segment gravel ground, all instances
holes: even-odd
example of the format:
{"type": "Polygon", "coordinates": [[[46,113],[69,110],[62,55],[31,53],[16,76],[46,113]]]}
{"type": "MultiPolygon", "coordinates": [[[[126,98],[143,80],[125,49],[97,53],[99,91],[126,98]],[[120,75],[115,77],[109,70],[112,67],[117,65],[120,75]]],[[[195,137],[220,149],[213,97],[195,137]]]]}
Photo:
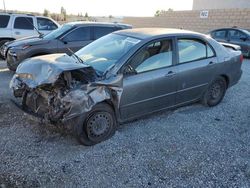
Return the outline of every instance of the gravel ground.
{"type": "Polygon", "coordinates": [[[5,63],[0,63],[0,165],[0,187],[125,187],[250,187],[250,96],[249,92],[250,84],[250,60],[245,60],[243,67],[243,76],[239,83],[228,91],[222,103],[215,108],[208,108],[198,104],[177,109],[173,111],[164,112],[155,114],[141,120],[131,122],[120,126],[114,137],[109,140],[92,147],[86,147],[78,144],[74,138],[63,131],[50,125],[38,124],[31,121],[9,101],[11,97],[8,85],[11,73],[5,69],[5,63]]]}

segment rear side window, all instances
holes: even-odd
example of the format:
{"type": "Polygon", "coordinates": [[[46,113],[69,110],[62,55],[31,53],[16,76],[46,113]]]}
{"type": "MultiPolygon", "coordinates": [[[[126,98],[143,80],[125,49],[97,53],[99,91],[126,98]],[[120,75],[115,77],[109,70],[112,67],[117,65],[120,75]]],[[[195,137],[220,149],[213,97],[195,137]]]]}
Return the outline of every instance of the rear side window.
{"type": "Polygon", "coordinates": [[[226,30],[219,30],[221,31],[216,31],[212,33],[213,38],[220,39],[225,39],[226,37],[226,30]]]}
{"type": "Polygon", "coordinates": [[[112,27],[94,27],[94,39],[97,39],[114,31],[117,30],[116,28],[112,27]]]}
{"type": "Polygon", "coordinates": [[[74,30],[64,37],[64,40],[68,42],[75,41],[86,41],[91,40],[90,33],[90,27],[81,27],[79,28],[78,28],[74,30]]]}
{"type": "Polygon", "coordinates": [[[210,58],[215,56],[215,54],[212,48],[207,44],[207,58],[210,58]]]}
{"type": "Polygon", "coordinates": [[[58,28],[56,24],[50,20],[45,18],[37,18],[38,28],[38,30],[54,30],[58,28]]]}
{"type": "Polygon", "coordinates": [[[0,15],[0,28],[6,28],[9,22],[10,18],[10,16],[6,15],[0,15]]]}
{"type": "Polygon", "coordinates": [[[115,31],[122,30],[124,28],[120,27],[114,27],[113,29],[113,33],[115,31]]]}
{"type": "Polygon", "coordinates": [[[34,28],[34,26],[33,19],[29,17],[17,17],[15,20],[14,24],[14,28],[17,29],[33,30],[34,28]]]}
{"type": "Polygon", "coordinates": [[[240,31],[236,30],[230,30],[229,33],[230,39],[233,40],[241,40],[243,38],[247,38],[247,35],[240,31]]]}
{"type": "Polygon", "coordinates": [[[214,52],[210,46],[206,44],[202,41],[194,39],[179,39],[178,42],[178,47],[179,53],[178,51],[179,57],[179,63],[183,63],[195,61],[208,58],[213,57],[215,56],[214,52]]]}

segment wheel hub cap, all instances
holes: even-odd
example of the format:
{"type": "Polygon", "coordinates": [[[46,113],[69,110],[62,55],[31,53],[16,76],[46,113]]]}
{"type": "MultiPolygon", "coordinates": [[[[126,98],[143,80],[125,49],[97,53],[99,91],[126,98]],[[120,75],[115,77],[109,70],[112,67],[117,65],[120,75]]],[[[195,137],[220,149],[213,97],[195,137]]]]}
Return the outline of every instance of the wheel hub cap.
{"type": "Polygon", "coordinates": [[[102,138],[106,136],[106,135],[109,131],[111,126],[111,118],[112,118],[110,114],[105,112],[101,112],[96,114],[95,114],[92,116],[90,118],[87,123],[87,131],[89,138],[89,139],[94,140],[102,139],[102,138]]]}
{"type": "Polygon", "coordinates": [[[221,92],[221,88],[219,84],[215,84],[211,89],[211,97],[214,99],[218,98],[220,96],[221,92]]]}

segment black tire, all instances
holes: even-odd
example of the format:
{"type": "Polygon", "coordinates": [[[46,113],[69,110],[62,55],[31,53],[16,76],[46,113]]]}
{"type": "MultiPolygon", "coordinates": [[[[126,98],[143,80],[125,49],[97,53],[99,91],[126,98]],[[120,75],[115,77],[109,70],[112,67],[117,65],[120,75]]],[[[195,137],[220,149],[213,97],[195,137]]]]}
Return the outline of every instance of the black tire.
{"type": "Polygon", "coordinates": [[[111,106],[106,103],[100,103],[93,107],[93,108],[87,115],[84,121],[85,122],[81,121],[81,116],[76,122],[78,123],[74,126],[76,126],[74,130],[78,140],[82,144],[87,146],[91,146],[101,142],[108,139],[113,136],[116,130],[117,124],[117,123],[114,111],[111,106]]]}
{"type": "MultiPolygon", "coordinates": [[[[7,42],[11,41],[10,40],[4,39],[5,40],[0,40],[0,49],[2,46],[3,45],[7,42]]],[[[5,58],[0,54],[0,58],[3,59],[5,58]]]]}
{"type": "Polygon", "coordinates": [[[212,107],[217,105],[221,102],[225,95],[227,89],[227,85],[226,80],[222,77],[218,77],[212,82],[203,96],[202,101],[203,104],[207,106],[212,107]]]}
{"type": "Polygon", "coordinates": [[[11,65],[10,62],[9,64],[7,60],[7,66],[10,71],[14,71],[15,72],[17,68],[18,65],[11,65]]]}

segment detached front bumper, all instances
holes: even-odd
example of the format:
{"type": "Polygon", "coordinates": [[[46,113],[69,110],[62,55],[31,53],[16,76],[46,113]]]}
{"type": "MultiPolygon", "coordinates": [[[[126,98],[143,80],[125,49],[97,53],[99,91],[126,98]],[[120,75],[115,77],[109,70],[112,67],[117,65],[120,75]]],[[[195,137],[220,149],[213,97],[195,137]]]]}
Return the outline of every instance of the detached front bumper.
{"type": "Polygon", "coordinates": [[[11,100],[12,103],[20,110],[26,114],[29,118],[30,119],[38,123],[52,123],[41,116],[37,115],[39,114],[34,113],[27,108],[26,108],[20,104],[16,101],[15,100],[11,100]]]}

